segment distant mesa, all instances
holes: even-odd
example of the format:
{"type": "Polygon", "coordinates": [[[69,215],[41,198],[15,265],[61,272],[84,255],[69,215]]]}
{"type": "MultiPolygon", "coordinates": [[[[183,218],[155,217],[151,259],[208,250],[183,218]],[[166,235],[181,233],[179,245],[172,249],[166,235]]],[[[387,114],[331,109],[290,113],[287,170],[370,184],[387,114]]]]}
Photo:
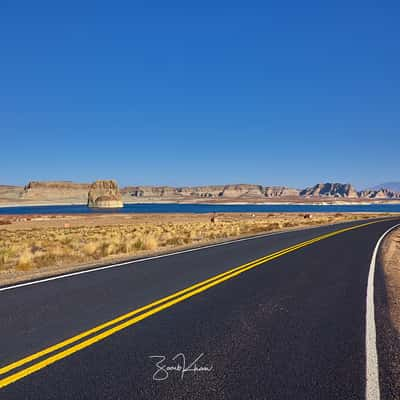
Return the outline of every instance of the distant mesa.
{"type": "Polygon", "coordinates": [[[283,186],[268,186],[264,188],[264,193],[265,197],[272,198],[282,198],[298,197],[300,192],[300,190],[283,186]]]}
{"type": "Polygon", "coordinates": [[[307,200],[311,201],[320,200],[393,200],[400,199],[400,192],[391,191],[386,189],[374,190],[357,191],[353,185],[346,183],[331,183],[320,183],[304,189],[298,189],[282,186],[267,186],[248,184],[218,185],[185,187],[176,188],[165,186],[129,186],[122,189],[122,194],[127,201],[133,198],[137,198],[146,199],[154,201],[168,199],[172,201],[178,201],[190,199],[224,199],[228,200],[232,199],[251,200],[263,199],[296,201],[307,200]]]}
{"type": "Polygon", "coordinates": [[[122,208],[123,206],[122,196],[118,186],[117,182],[113,180],[98,180],[91,185],[88,194],[88,207],[97,208],[122,208]]]}
{"type": "Polygon", "coordinates": [[[263,192],[263,188],[261,185],[249,184],[239,184],[235,185],[226,185],[221,195],[222,197],[229,198],[235,198],[239,197],[241,198],[245,197],[248,198],[261,197],[265,194],[263,192]]]}
{"type": "Polygon", "coordinates": [[[200,186],[184,187],[150,186],[137,186],[125,187],[122,191],[123,195],[129,197],[152,198],[156,199],[158,198],[195,199],[260,199],[267,198],[295,197],[299,196],[299,190],[288,188],[282,186],[270,187],[263,187],[262,185],[250,184],[231,184],[229,185],[218,185],[200,186]]]}
{"type": "Polygon", "coordinates": [[[369,189],[358,191],[350,183],[321,183],[302,189],[298,189],[282,186],[266,186],[254,184],[236,184],[175,187],[169,186],[127,186],[119,190],[118,185],[114,180],[100,180],[92,184],[67,181],[31,181],[24,187],[18,186],[0,185],[0,204],[25,204],[29,203],[44,204],[86,204],[90,207],[103,208],[123,208],[123,202],[127,203],[172,202],[170,203],[211,202],[304,202],[355,202],[368,201],[366,202],[400,201],[400,191],[396,189],[397,182],[388,183],[369,189]]]}
{"type": "Polygon", "coordinates": [[[379,190],[369,189],[371,190],[366,190],[359,193],[359,194],[361,198],[374,199],[400,199],[400,192],[390,191],[392,190],[386,189],[377,189],[379,190]]]}
{"type": "Polygon", "coordinates": [[[358,198],[359,196],[356,190],[351,184],[333,183],[320,183],[312,187],[307,188],[300,192],[300,195],[304,197],[322,197],[345,198],[358,198]]]}
{"type": "Polygon", "coordinates": [[[84,203],[87,199],[88,192],[90,185],[86,183],[76,183],[69,181],[30,181],[20,192],[19,196],[20,200],[31,201],[66,202],[77,203],[84,203]]]}

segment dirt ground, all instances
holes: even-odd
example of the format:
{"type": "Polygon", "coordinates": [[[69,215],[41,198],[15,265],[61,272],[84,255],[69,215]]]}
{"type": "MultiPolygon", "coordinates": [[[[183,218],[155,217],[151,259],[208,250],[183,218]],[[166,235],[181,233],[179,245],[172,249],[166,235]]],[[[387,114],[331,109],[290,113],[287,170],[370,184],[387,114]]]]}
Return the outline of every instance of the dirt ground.
{"type": "Polygon", "coordinates": [[[385,279],[390,312],[391,319],[394,327],[400,335],[400,228],[393,231],[384,242],[382,250],[385,279]]]}
{"type": "Polygon", "coordinates": [[[382,216],[382,214],[352,213],[317,213],[312,215],[301,213],[238,213],[198,214],[186,214],[182,213],[172,214],[168,213],[160,214],[107,213],[101,214],[94,214],[44,215],[6,215],[0,216],[0,229],[15,230],[54,228],[64,228],[84,226],[108,226],[124,224],[142,224],[183,223],[210,222],[212,217],[216,216],[216,222],[242,222],[246,221],[279,222],[283,223],[288,222],[298,225],[309,225],[335,221],[343,221],[367,218],[372,218],[382,216]]]}

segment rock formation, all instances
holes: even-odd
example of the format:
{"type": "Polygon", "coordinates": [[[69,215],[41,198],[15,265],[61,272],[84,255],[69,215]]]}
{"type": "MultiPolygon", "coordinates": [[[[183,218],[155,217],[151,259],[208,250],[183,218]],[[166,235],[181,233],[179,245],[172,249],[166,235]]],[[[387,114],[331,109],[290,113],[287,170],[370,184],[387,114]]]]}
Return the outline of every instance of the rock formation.
{"type": "Polygon", "coordinates": [[[300,192],[298,189],[286,188],[288,187],[280,186],[270,186],[264,188],[264,195],[269,198],[273,198],[292,197],[298,197],[300,192]]]}
{"type": "Polygon", "coordinates": [[[400,199],[400,193],[398,192],[394,192],[390,190],[386,189],[381,189],[377,190],[367,190],[360,192],[359,193],[360,198],[373,199],[400,199]]]}
{"type": "Polygon", "coordinates": [[[44,182],[40,181],[30,181],[24,188],[21,194],[21,199],[25,200],[40,201],[82,203],[86,201],[89,184],[79,183],[75,183],[68,181],[48,181],[44,182]]]}
{"type": "Polygon", "coordinates": [[[151,198],[156,197],[163,197],[172,196],[176,195],[176,188],[171,187],[167,186],[129,186],[131,187],[126,187],[120,191],[124,194],[128,194],[133,197],[147,197],[151,198]]]}
{"type": "Polygon", "coordinates": [[[350,184],[332,183],[321,183],[309,188],[307,188],[300,192],[300,195],[304,197],[314,197],[347,198],[358,198],[359,196],[357,192],[354,187],[350,184]]]}
{"type": "Polygon", "coordinates": [[[355,188],[350,184],[334,183],[321,183],[314,186],[302,190],[280,186],[270,186],[264,187],[260,185],[241,184],[231,185],[218,185],[185,187],[177,188],[165,186],[146,186],[128,187],[123,189],[123,193],[126,198],[139,197],[149,200],[156,200],[160,198],[167,199],[174,201],[193,199],[222,199],[262,199],[264,198],[281,200],[322,199],[377,199],[400,199],[400,193],[390,191],[385,189],[377,190],[372,190],[357,192],[355,188]]]}
{"type": "Polygon", "coordinates": [[[101,208],[119,208],[123,207],[123,203],[122,198],[117,182],[113,180],[98,180],[91,185],[89,190],[88,197],[88,207],[101,208]]]}
{"type": "Polygon", "coordinates": [[[245,184],[238,184],[236,185],[229,185],[225,186],[221,196],[227,198],[238,198],[236,197],[244,198],[264,197],[263,191],[263,187],[259,185],[245,184]]]}
{"type": "Polygon", "coordinates": [[[207,198],[216,198],[221,197],[225,187],[224,185],[210,185],[208,186],[203,186],[185,187],[177,189],[178,194],[188,197],[207,198]]]}
{"type": "Polygon", "coordinates": [[[203,186],[182,187],[160,186],[131,186],[123,188],[120,193],[117,183],[113,181],[98,181],[91,185],[83,183],[75,183],[67,181],[59,181],[41,182],[33,181],[23,187],[0,185],[0,203],[16,204],[20,203],[67,204],[82,204],[86,203],[91,207],[122,207],[123,200],[127,202],[178,202],[233,201],[266,202],[270,201],[283,202],[310,202],[343,200],[360,201],[373,201],[400,200],[400,192],[385,188],[364,190],[357,192],[352,185],[339,183],[321,183],[302,190],[279,186],[266,186],[250,184],[213,185],[203,186]]]}
{"type": "Polygon", "coordinates": [[[268,191],[268,196],[266,193],[266,188],[260,185],[246,184],[234,184],[232,185],[215,185],[205,186],[183,187],[177,188],[161,186],[159,187],[147,186],[127,187],[122,190],[123,194],[133,197],[154,198],[161,197],[180,198],[183,200],[187,198],[211,198],[209,199],[224,198],[228,199],[247,198],[280,197],[288,195],[297,196],[299,191],[295,189],[281,188],[275,191],[272,189],[268,191]]]}

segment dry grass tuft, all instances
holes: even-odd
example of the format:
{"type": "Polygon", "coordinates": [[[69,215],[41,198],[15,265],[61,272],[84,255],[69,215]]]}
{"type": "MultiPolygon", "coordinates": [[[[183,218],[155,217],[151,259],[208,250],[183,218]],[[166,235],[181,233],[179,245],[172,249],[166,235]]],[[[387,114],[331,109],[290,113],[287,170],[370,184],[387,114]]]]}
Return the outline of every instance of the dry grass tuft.
{"type": "Polygon", "coordinates": [[[93,242],[89,242],[83,246],[83,252],[88,256],[92,256],[97,252],[98,248],[98,247],[97,243],[93,242]]]}
{"type": "Polygon", "coordinates": [[[23,251],[18,258],[17,263],[17,268],[21,270],[29,270],[33,266],[32,262],[33,256],[32,252],[28,249],[27,249],[23,251]]]}

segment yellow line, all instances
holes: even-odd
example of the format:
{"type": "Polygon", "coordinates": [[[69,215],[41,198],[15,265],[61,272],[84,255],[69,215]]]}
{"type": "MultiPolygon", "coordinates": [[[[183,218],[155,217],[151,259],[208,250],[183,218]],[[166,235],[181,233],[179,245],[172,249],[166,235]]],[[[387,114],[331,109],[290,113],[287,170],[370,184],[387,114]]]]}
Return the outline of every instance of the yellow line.
{"type": "Polygon", "coordinates": [[[12,370],[62,348],[73,343],[124,320],[174,298],[222,277],[230,274],[233,272],[263,260],[265,262],[271,257],[286,251],[290,249],[297,249],[299,245],[303,245],[310,242],[312,243],[314,239],[301,243],[268,255],[239,266],[200,282],[149,304],[129,312],[107,322],[90,329],[70,338],[56,344],[36,353],[0,368],[0,375],[4,375],[12,370]]]}
{"type": "MultiPolygon", "coordinates": [[[[56,344],[36,353],[0,368],[0,375],[4,375],[12,370],[41,357],[67,346],[88,336],[133,316],[174,298],[206,284],[219,278],[228,275],[237,270],[245,267],[254,263],[265,259],[265,260],[274,255],[279,254],[284,250],[281,250],[277,252],[232,269],[203,281],[151,303],[122,315],[114,319],[90,329],[70,338],[56,344]]],[[[298,244],[289,248],[297,248],[298,244]]]]}
{"type": "Polygon", "coordinates": [[[0,388],[3,388],[21,379],[89,346],[102,340],[157,313],[221,283],[260,265],[314,243],[345,232],[376,223],[381,221],[374,221],[353,227],[341,229],[298,244],[247,263],[232,269],[196,284],[130,312],[68,339],[22,359],[5,366],[0,369],[0,374],[4,374],[12,370],[69,345],[92,334],[123,321],[126,321],[86,340],[30,366],[20,371],[0,380],[0,388]],[[131,319],[129,318],[144,311],[147,311],[131,319]]]}

